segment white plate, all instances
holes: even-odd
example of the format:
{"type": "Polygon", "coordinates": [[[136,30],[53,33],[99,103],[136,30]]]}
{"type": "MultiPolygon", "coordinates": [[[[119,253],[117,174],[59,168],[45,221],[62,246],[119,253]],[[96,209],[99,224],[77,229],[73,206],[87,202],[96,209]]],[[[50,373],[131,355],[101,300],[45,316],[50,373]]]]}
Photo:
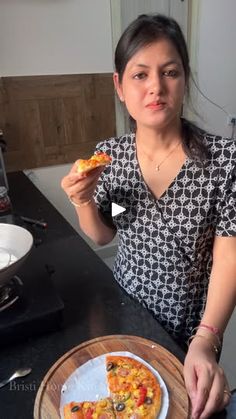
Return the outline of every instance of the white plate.
{"type": "Polygon", "coordinates": [[[3,269],[4,269],[9,266],[11,260],[11,256],[10,252],[6,249],[1,247],[0,250],[0,270],[3,269]]]}
{"type": "MultiPolygon", "coordinates": [[[[80,402],[87,400],[88,401],[95,401],[99,399],[108,397],[109,393],[107,388],[106,377],[105,359],[108,354],[104,354],[88,361],[75,370],[69,377],[63,385],[61,391],[60,410],[61,418],[63,418],[63,406],[68,403],[73,401],[80,402]]],[[[165,419],[167,415],[169,404],[169,395],[165,384],[159,373],[149,364],[141,358],[129,352],[123,352],[113,352],[108,355],[116,355],[127,356],[141,362],[148,367],[157,378],[160,384],[162,391],[162,407],[158,419],[165,419]]]]}

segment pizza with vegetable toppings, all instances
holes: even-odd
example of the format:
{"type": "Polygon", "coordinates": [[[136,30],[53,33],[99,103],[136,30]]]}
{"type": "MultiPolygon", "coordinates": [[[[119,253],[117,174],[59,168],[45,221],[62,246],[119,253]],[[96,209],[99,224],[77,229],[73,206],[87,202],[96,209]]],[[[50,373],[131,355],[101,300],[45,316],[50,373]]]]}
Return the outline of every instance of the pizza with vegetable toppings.
{"type": "Polygon", "coordinates": [[[157,419],[161,408],[162,398],[162,394],[160,385],[156,377],[149,368],[142,363],[130,357],[124,356],[106,355],[106,370],[108,390],[110,397],[96,401],[73,402],[67,403],[64,407],[64,419],[153,419],[157,419]]]}
{"type": "Polygon", "coordinates": [[[148,419],[157,419],[161,406],[161,389],[156,377],[150,370],[150,369],[140,362],[132,358],[121,356],[116,356],[108,355],[106,358],[106,365],[108,386],[111,398],[112,398],[115,412],[116,418],[121,419],[139,419],[143,418],[148,419]]]}
{"type": "Polygon", "coordinates": [[[78,160],[77,165],[77,171],[80,173],[87,173],[92,170],[98,167],[107,165],[111,163],[112,159],[110,156],[103,152],[97,151],[93,156],[88,159],[82,159],[78,160]]]}

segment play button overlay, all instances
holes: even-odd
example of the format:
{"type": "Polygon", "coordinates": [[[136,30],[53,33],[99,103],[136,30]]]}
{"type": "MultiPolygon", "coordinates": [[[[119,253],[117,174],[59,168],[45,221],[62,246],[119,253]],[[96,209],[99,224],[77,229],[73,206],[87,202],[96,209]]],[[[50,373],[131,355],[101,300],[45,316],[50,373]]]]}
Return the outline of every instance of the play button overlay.
{"type": "Polygon", "coordinates": [[[111,211],[112,217],[114,217],[123,212],[126,211],[126,208],[123,207],[115,203],[112,203],[111,211]]]}

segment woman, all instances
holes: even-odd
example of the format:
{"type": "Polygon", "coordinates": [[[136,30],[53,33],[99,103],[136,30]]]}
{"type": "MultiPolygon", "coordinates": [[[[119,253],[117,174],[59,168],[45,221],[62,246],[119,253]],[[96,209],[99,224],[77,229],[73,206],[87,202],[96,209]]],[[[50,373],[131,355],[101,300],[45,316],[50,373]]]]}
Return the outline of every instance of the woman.
{"type": "Polygon", "coordinates": [[[112,158],[112,164],[104,170],[99,168],[83,176],[76,173],[76,163],[62,182],[62,186],[76,208],[82,230],[95,242],[102,245],[110,242],[117,233],[119,240],[118,252],[114,267],[114,275],[119,284],[133,297],[137,299],[152,312],[155,317],[175,339],[182,343],[190,340],[184,367],[186,387],[192,402],[192,418],[208,418],[212,412],[220,410],[229,403],[230,395],[227,380],[217,361],[225,328],[234,308],[236,299],[236,192],[235,169],[236,147],[232,141],[209,135],[181,117],[184,97],[188,90],[190,72],[188,54],[183,35],[177,23],[172,19],[159,15],[152,16],[142,15],[129,25],[116,47],[114,83],[119,98],[125,105],[133,123],[133,133],[99,143],[96,149],[107,152],[112,158]],[[125,212],[111,219],[111,201],[126,208],[125,212]]]}

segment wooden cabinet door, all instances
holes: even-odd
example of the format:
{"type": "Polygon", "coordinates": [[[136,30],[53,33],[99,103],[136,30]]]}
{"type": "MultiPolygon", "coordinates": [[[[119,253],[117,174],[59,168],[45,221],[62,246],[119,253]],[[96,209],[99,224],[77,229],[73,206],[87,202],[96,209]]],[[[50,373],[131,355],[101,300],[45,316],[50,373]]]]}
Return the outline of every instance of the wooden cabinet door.
{"type": "Polygon", "coordinates": [[[11,77],[3,77],[0,86],[0,109],[3,113],[2,127],[7,145],[7,151],[4,155],[7,171],[29,169],[73,162],[79,158],[85,158],[92,154],[98,141],[115,135],[115,113],[113,81],[111,72],[103,74],[91,74],[11,77]]]}

